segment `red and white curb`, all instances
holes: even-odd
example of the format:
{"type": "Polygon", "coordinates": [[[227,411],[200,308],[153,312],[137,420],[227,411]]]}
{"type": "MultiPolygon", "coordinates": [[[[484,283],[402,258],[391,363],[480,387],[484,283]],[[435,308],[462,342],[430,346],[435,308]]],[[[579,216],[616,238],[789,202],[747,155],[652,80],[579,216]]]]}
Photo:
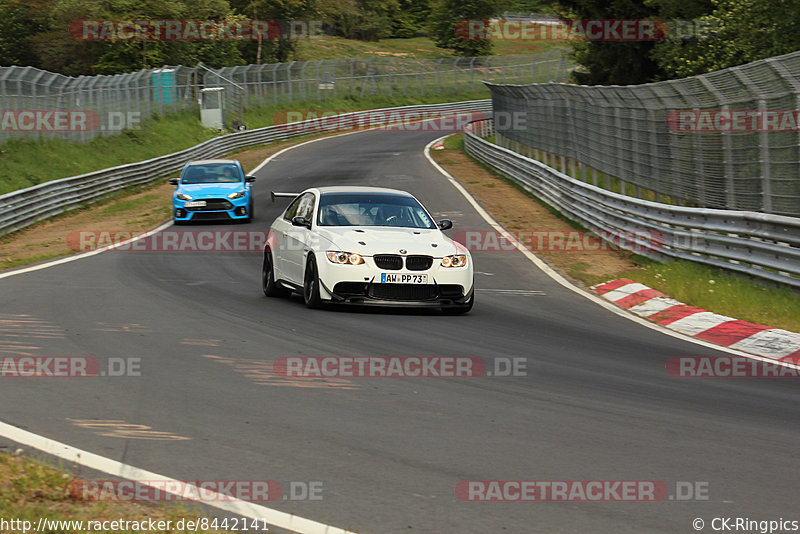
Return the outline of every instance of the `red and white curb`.
{"type": "Polygon", "coordinates": [[[656,290],[628,279],[619,279],[593,286],[592,290],[613,303],[639,316],[678,332],[722,346],[769,358],[795,362],[800,361],[800,333],[778,329],[739,320],[690,306],[668,297],[656,290]]]}

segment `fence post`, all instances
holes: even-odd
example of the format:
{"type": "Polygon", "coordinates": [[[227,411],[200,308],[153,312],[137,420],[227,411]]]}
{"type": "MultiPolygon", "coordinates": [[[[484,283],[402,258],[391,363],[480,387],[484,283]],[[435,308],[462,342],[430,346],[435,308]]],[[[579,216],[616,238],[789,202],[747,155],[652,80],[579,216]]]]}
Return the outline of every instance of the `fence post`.
{"type": "Polygon", "coordinates": [[[387,70],[388,90],[390,98],[393,94],[393,87],[392,89],[393,81],[393,76],[392,72],[393,58],[388,58],[387,70]]]}
{"type": "Polygon", "coordinates": [[[470,91],[474,91],[474,64],[477,58],[473,57],[472,56],[469,67],[470,77],[470,91]]]}
{"type": "MultiPolygon", "coordinates": [[[[725,201],[724,208],[729,209],[736,209],[737,204],[735,195],[734,178],[735,170],[733,166],[733,157],[734,151],[730,132],[721,132],[723,148],[722,159],[724,165],[725,181],[725,201]]],[[[723,94],[703,75],[698,77],[706,89],[714,95],[720,105],[721,111],[730,112],[730,106],[727,102],[723,94]]]]}
{"type": "MultiPolygon", "coordinates": [[[[762,128],[758,134],[758,142],[761,185],[761,210],[768,213],[772,212],[772,199],[770,165],[770,155],[769,132],[762,128]]],[[[758,109],[762,117],[768,106],[766,100],[758,87],[740,67],[732,67],[731,71],[751,92],[753,96],[757,98],[758,104],[758,109]]]]}
{"type": "MultiPolygon", "coordinates": [[[[795,95],[795,109],[800,111],[800,80],[798,80],[798,76],[791,72],[786,66],[786,65],[775,60],[775,58],[770,58],[765,61],[781,76],[782,80],[792,87],[795,95]]],[[[800,128],[798,128],[798,140],[794,147],[795,161],[800,161],[800,128]]]]}

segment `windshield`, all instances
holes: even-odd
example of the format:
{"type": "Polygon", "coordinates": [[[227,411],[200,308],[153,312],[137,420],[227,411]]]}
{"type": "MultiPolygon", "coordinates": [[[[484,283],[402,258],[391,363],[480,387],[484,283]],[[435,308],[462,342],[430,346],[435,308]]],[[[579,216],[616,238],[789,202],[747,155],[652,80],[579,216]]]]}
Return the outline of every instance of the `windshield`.
{"type": "Polygon", "coordinates": [[[427,212],[414,198],[408,196],[389,193],[328,193],[321,196],[318,220],[319,226],[368,226],[401,227],[429,229],[436,228],[427,212]]]}
{"type": "Polygon", "coordinates": [[[186,184],[213,183],[233,183],[242,181],[242,177],[238,167],[234,164],[228,163],[213,163],[201,165],[192,165],[185,170],[181,183],[186,184]]]}

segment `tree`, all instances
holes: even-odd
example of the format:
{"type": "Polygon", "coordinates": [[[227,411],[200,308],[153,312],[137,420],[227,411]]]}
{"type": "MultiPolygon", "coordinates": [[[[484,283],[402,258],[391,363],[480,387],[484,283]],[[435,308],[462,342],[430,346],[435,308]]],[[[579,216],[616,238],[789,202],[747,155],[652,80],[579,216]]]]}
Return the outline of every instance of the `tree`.
{"type": "Polygon", "coordinates": [[[429,0],[399,0],[398,9],[397,14],[393,17],[391,37],[404,38],[408,38],[417,36],[425,32],[427,23],[431,13],[431,6],[429,0]]]}
{"type": "MultiPolygon", "coordinates": [[[[237,41],[197,41],[117,39],[98,41],[84,40],[81,35],[81,20],[229,19],[234,14],[226,0],[105,0],[101,2],[86,2],[82,0],[26,0],[26,14],[38,30],[25,40],[32,56],[27,63],[44,69],[69,75],[113,74],[170,64],[192,65],[202,60],[212,66],[243,64],[237,41]]],[[[22,0],[5,0],[9,4],[22,4],[22,0]]]]}
{"type": "Polygon", "coordinates": [[[29,2],[24,2],[20,0],[0,0],[0,20],[4,21],[0,27],[0,66],[22,65],[39,66],[38,58],[32,49],[30,40],[32,36],[44,30],[45,26],[41,21],[36,20],[32,14],[32,7],[29,2]]]}
{"type": "MultiPolygon", "coordinates": [[[[650,56],[655,44],[653,41],[620,41],[580,40],[572,43],[572,56],[582,68],[572,74],[577,83],[591,85],[623,85],[645,83],[660,78],[662,73],[658,65],[650,56]]],[[[656,8],[645,4],[642,0],[616,0],[612,3],[605,0],[562,0],[561,4],[565,10],[561,13],[564,18],[575,19],[594,19],[598,20],[617,19],[625,20],[634,19],[652,20],[657,18],[656,8]]]]}
{"type": "Polygon", "coordinates": [[[490,40],[483,38],[471,38],[468,33],[462,30],[473,21],[482,21],[486,24],[492,18],[502,13],[505,3],[491,0],[438,0],[433,8],[431,18],[431,27],[435,43],[439,47],[453,50],[456,54],[464,56],[479,56],[491,54],[492,44],[490,40]]]}
{"type": "Polygon", "coordinates": [[[698,19],[708,31],[703,38],[691,40],[666,40],[655,47],[652,56],[668,78],[678,78],[701,74],[800,50],[800,34],[796,31],[800,23],[800,11],[796,3],[783,0],[711,0],[712,9],[698,19]]]}
{"type": "Polygon", "coordinates": [[[327,0],[321,4],[321,12],[325,19],[330,22],[335,35],[350,39],[356,39],[366,41],[375,41],[392,35],[393,22],[396,18],[400,10],[398,0],[327,0]]]}
{"type": "Polygon", "coordinates": [[[319,12],[316,0],[231,0],[231,4],[237,12],[253,19],[269,20],[275,22],[270,27],[276,30],[269,33],[266,37],[253,41],[241,43],[240,49],[246,62],[256,64],[289,61],[295,53],[298,39],[307,37],[291,34],[291,21],[298,21],[302,24],[307,23],[306,19],[318,16],[319,12]]]}

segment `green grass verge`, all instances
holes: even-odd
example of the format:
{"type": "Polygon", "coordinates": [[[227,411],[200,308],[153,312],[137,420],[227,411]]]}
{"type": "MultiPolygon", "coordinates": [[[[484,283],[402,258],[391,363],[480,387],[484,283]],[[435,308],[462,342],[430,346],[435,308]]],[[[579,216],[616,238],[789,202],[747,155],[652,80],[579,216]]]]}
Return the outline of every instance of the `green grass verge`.
{"type": "Polygon", "coordinates": [[[160,201],[157,195],[146,195],[146,196],[134,199],[125,199],[105,208],[100,211],[100,216],[117,214],[134,210],[140,210],[147,205],[151,205],[156,202],[160,201]]]}
{"type": "MultiPolygon", "coordinates": [[[[49,465],[47,461],[4,453],[0,453],[0,515],[5,520],[29,521],[35,529],[40,517],[53,521],[84,521],[112,520],[145,521],[149,518],[172,522],[172,528],[158,532],[186,532],[175,528],[175,524],[182,518],[192,520],[208,516],[197,507],[180,503],[168,505],[162,504],[117,503],[87,500],[70,488],[70,484],[78,477],[65,471],[60,463],[58,468],[49,465]]],[[[47,532],[78,532],[73,528],[52,528],[47,532]]],[[[116,532],[137,532],[121,530],[116,532]]]]}
{"type": "MultiPolygon", "coordinates": [[[[350,40],[333,36],[325,36],[320,38],[298,40],[294,60],[298,61],[376,56],[380,58],[410,58],[421,59],[454,58],[452,50],[438,48],[430,37],[398,38],[383,39],[377,42],[350,40]]],[[[532,54],[555,49],[569,49],[569,43],[565,41],[545,40],[518,40],[494,40],[491,55],[509,55],[532,54]]]]}
{"type": "MultiPolygon", "coordinates": [[[[30,187],[47,181],[90,172],[127,163],[137,162],[184,149],[216,136],[218,132],[201,127],[198,112],[185,112],[161,116],[155,116],[142,123],[141,129],[126,131],[119,135],[98,138],[84,144],[57,140],[40,140],[36,141],[12,140],[0,145],[0,194],[30,187]]],[[[281,118],[281,111],[294,110],[325,110],[352,111],[376,108],[488,98],[488,90],[470,92],[421,95],[371,96],[362,98],[350,97],[333,98],[322,102],[286,102],[276,105],[246,110],[244,120],[250,129],[272,125],[277,117],[281,118]]]]}
{"type": "Polygon", "coordinates": [[[791,287],[751,278],[694,262],[679,260],[663,263],[642,258],[640,262],[642,267],[633,271],[620,273],[620,277],[629,278],[658,290],[675,299],[716,313],[759,324],[800,332],[800,296],[791,287]]]}

